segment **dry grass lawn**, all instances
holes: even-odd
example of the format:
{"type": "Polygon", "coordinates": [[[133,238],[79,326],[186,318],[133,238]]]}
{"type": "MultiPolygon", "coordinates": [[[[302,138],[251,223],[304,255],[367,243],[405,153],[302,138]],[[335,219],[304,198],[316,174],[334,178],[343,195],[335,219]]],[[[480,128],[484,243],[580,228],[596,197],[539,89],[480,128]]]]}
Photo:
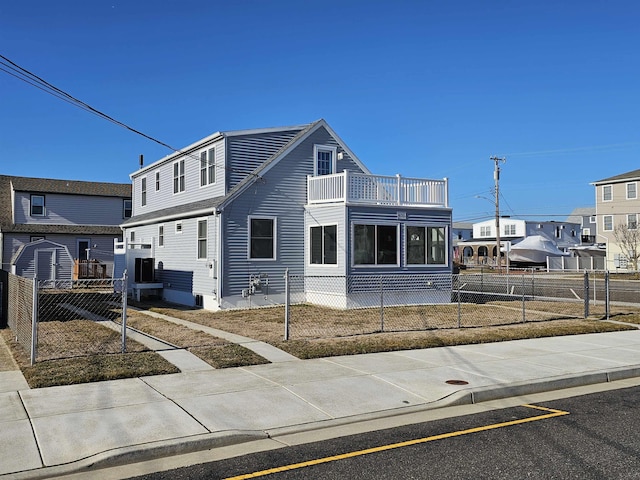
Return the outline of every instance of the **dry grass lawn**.
{"type": "MultiPolygon", "coordinates": [[[[546,320],[521,322],[521,310],[510,301],[505,304],[481,305],[461,305],[461,329],[457,324],[458,305],[435,305],[385,309],[384,318],[385,333],[380,333],[381,318],[379,309],[335,310],[307,305],[293,306],[291,311],[293,339],[284,342],[284,307],[213,312],[200,309],[181,308],[175,305],[141,304],[137,306],[195,323],[267,342],[302,359],[500,341],[529,338],[634,329],[633,323],[640,324],[640,313],[627,311],[613,318],[625,323],[604,322],[596,319],[564,318],[579,315],[580,304],[567,304],[565,309],[551,309],[548,304],[541,304],[527,314],[529,319],[546,320]]],[[[178,372],[175,367],[153,352],[146,351],[145,347],[133,341],[128,341],[126,354],[120,354],[120,334],[94,322],[82,320],[62,322],[45,322],[40,324],[38,364],[30,367],[28,355],[13,339],[9,329],[0,331],[27,380],[33,388],[46,386],[88,382],[178,372]]],[[[190,351],[216,368],[232,367],[265,363],[265,359],[241,346],[190,328],[130,310],[127,325],[190,351]]]]}

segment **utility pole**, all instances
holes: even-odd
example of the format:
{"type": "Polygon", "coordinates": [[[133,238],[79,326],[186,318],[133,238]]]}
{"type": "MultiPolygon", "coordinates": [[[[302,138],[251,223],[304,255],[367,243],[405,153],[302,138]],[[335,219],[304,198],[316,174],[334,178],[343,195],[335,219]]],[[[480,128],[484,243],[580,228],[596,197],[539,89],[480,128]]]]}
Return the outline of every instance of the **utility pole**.
{"type": "Polygon", "coordinates": [[[501,242],[500,235],[500,225],[499,218],[500,220],[499,199],[499,181],[500,171],[499,162],[506,163],[506,158],[500,158],[495,156],[489,157],[494,163],[494,171],[495,193],[495,216],[496,238],[496,264],[499,270],[501,267],[501,259],[500,246],[501,242]]]}

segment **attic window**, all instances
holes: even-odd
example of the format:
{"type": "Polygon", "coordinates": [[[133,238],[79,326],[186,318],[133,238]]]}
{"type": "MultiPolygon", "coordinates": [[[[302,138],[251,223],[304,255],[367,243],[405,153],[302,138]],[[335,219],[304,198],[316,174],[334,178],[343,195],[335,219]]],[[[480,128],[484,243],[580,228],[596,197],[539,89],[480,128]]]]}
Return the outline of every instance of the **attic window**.
{"type": "Polygon", "coordinates": [[[336,165],[337,149],[336,147],[320,145],[314,145],[314,175],[317,176],[332,174],[336,172],[336,165]]]}
{"type": "Polygon", "coordinates": [[[45,197],[42,195],[31,195],[30,208],[30,216],[45,216],[45,197]]]}

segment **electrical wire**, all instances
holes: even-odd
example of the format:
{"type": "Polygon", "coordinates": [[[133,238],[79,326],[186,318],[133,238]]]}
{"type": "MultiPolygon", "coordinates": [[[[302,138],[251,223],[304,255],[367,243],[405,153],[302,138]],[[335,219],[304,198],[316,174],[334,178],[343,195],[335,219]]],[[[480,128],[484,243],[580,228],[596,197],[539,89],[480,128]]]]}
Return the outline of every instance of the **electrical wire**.
{"type": "MultiPolygon", "coordinates": [[[[0,63],[4,68],[0,67],[1,71],[49,94],[74,106],[99,117],[147,139],[164,147],[176,153],[185,155],[199,161],[201,159],[195,154],[186,153],[162,141],[128,125],[112,117],[53,85],[39,76],[22,67],[5,56],[0,53],[0,63]]],[[[216,168],[224,169],[234,172],[238,171],[222,165],[216,165],[216,168]]],[[[260,179],[260,176],[252,172],[245,173],[260,179]]]]}

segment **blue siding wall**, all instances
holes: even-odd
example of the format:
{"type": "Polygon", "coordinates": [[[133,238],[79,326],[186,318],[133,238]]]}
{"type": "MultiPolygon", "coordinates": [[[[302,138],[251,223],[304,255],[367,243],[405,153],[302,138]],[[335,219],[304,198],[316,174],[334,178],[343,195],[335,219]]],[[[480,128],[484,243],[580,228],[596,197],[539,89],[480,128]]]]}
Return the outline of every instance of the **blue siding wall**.
{"type": "Polygon", "coordinates": [[[181,156],[157,162],[144,169],[133,174],[133,210],[134,216],[206,199],[224,195],[225,191],[225,140],[221,139],[213,143],[205,143],[181,156]],[[200,151],[206,151],[215,147],[216,161],[216,174],[215,183],[200,187],[200,151]],[[184,159],[185,171],[185,191],[174,194],[174,162],[184,159]],[[141,203],[141,190],[142,178],[146,178],[147,189],[145,207],[141,203]],[[160,188],[156,191],[156,172],[160,173],[160,188]]]}
{"type": "Polygon", "coordinates": [[[124,219],[123,212],[123,198],[45,193],[45,216],[30,216],[30,192],[16,192],[14,207],[16,224],[44,224],[67,225],[111,225],[116,226],[122,223],[124,219]]]}
{"type": "Polygon", "coordinates": [[[253,171],[277,152],[293,138],[298,134],[300,129],[268,133],[260,135],[253,135],[235,136],[227,138],[227,150],[228,154],[226,174],[227,176],[228,190],[230,190],[244,179],[249,173],[253,171]]]}
{"type": "Polygon", "coordinates": [[[130,238],[131,231],[135,231],[135,243],[152,243],[152,254],[155,260],[156,280],[163,283],[165,288],[197,294],[211,295],[216,288],[215,279],[211,274],[209,264],[216,261],[217,242],[214,215],[205,217],[190,218],[162,223],[164,227],[164,246],[158,246],[158,225],[156,224],[127,229],[127,238],[130,238]],[[197,259],[197,221],[207,219],[207,259],[197,259]],[[176,233],[176,223],[181,223],[182,227],[181,233],[176,233]]]}
{"type": "MultiPolygon", "coordinates": [[[[304,273],[305,261],[304,234],[304,208],[307,201],[306,194],[307,175],[313,175],[314,169],[313,148],[315,144],[324,145],[338,145],[322,126],[313,133],[270,170],[264,174],[263,180],[252,185],[223,212],[225,247],[223,263],[224,278],[223,296],[240,295],[242,290],[249,287],[249,276],[259,274],[268,275],[270,293],[279,293],[283,290],[285,269],[289,268],[290,273],[300,275],[304,273]],[[248,220],[249,216],[277,217],[277,245],[276,260],[266,261],[248,260],[248,220]]],[[[347,170],[362,171],[347,154],[343,160],[337,162],[338,171],[347,170]]]]}

